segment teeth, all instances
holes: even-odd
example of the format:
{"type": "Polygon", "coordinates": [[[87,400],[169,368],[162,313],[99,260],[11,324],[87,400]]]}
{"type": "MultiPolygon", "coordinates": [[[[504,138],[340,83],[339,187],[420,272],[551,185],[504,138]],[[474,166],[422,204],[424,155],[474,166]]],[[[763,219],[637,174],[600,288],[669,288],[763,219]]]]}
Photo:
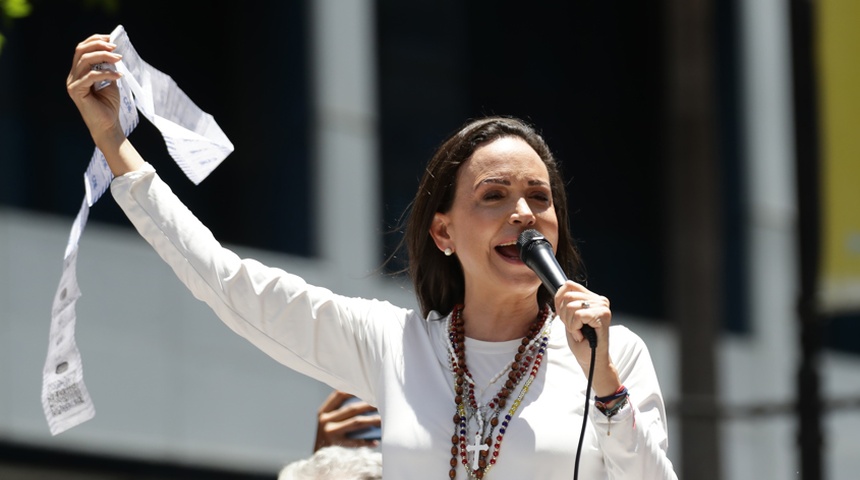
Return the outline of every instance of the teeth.
{"type": "Polygon", "coordinates": [[[504,243],[506,244],[501,244],[498,246],[502,247],[507,246],[511,246],[516,245],[516,244],[515,240],[514,242],[504,243]]]}

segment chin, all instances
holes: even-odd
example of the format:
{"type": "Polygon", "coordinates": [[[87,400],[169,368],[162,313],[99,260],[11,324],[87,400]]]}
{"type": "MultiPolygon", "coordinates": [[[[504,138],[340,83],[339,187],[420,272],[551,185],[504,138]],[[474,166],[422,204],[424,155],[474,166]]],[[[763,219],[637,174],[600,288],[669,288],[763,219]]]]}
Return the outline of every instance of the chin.
{"type": "Polygon", "coordinates": [[[530,269],[527,273],[525,272],[521,274],[511,275],[505,275],[502,282],[512,290],[521,291],[525,293],[530,292],[536,295],[542,283],[530,269]]]}

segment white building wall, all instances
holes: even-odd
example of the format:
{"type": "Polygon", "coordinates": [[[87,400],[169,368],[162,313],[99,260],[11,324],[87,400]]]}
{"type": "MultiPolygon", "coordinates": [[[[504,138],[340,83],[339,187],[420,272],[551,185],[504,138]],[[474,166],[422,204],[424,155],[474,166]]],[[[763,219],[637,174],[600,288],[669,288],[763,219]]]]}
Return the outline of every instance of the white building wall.
{"type": "MultiPolygon", "coordinates": [[[[47,348],[50,306],[59,278],[63,250],[71,223],[64,220],[5,210],[0,213],[0,287],[0,439],[51,448],[65,448],[109,455],[130,456],[271,472],[287,460],[303,457],[311,453],[317,407],[330,389],[295,373],[275,362],[226,328],[205,305],[192,297],[150,247],[131,230],[91,223],[82,237],[77,276],[84,296],[77,302],[77,342],[82,355],[85,381],[96,407],[96,418],[55,437],[50,435],[40,404],[41,372],[47,348]]],[[[239,253],[300,274],[322,285],[332,276],[325,264],[238,247],[239,253]]],[[[386,296],[386,288],[378,288],[379,296],[386,296]]]]}

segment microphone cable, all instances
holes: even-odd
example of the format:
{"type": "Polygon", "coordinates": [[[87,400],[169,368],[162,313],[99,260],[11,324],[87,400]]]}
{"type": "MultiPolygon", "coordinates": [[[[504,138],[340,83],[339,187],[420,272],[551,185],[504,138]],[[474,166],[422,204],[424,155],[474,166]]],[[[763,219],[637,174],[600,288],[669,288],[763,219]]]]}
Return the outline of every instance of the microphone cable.
{"type": "MultiPolygon", "coordinates": [[[[545,287],[554,295],[567,280],[566,274],[559,264],[552,249],[551,245],[544,235],[534,229],[527,229],[520,233],[517,240],[517,247],[522,261],[537,274],[545,287]]],[[[596,355],[597,337],[595,329],[589,325],[582,325],[581,332],[588,341],[591,349],[591,358],[586,389],[584,411],[580,436],[575,459],[574,480],[578,480],[578,472],[582,446],[587,423],[589,406],[589,397],[591,393],[596,355]]]]}
{"type": "MultiPolygon", "coordinates": [[[[595,361],[596,361],[596,335],[592,342],[592,336],[587,336],[591,349],[591,357],[586,387],[584,411],[581,430],[575,458],[575,464],[573,478],[574,480],[578,480],[578,476],[580,459],[582,446],[587,424],[589,405],[589,398],[592,387],[595,361]]],[[[593,331],[589,333],[594,333],[593,331]]]]}

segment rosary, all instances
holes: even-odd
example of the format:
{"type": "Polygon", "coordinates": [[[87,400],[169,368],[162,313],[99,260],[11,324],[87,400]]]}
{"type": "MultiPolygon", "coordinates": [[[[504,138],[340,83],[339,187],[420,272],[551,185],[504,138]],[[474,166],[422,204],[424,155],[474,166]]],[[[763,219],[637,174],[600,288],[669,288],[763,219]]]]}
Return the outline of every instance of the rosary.
{"type": "Polygon", "coordinates": [[[523,338],[511,365],[499,375],[507,374],[508,379],[487,405],[478,404],[473,380],[466,365],[464,323],[462,316],[463,305],[457,305],[452,313],[449,325],[449,360],[454,381],[456,412],[452,419],[456,429],[452,439],[449,479],[455,478],[458,463],[462,463],[471,479],[482,479],[496,462],[506,430],[539,370],[549,338],[549,326],[546,321],[550,311],[548,306],[544,307],[532,323],[527,336],[523,338]],[[521,382],[523,383],[519,393],[506,413],[502,414],[510,396],[521,382]],[[468,438],[468,431],[473,425],[475,430],[473,438],[468,438]],[[474,442],[467,445],[467,440],[474,442]]]}

